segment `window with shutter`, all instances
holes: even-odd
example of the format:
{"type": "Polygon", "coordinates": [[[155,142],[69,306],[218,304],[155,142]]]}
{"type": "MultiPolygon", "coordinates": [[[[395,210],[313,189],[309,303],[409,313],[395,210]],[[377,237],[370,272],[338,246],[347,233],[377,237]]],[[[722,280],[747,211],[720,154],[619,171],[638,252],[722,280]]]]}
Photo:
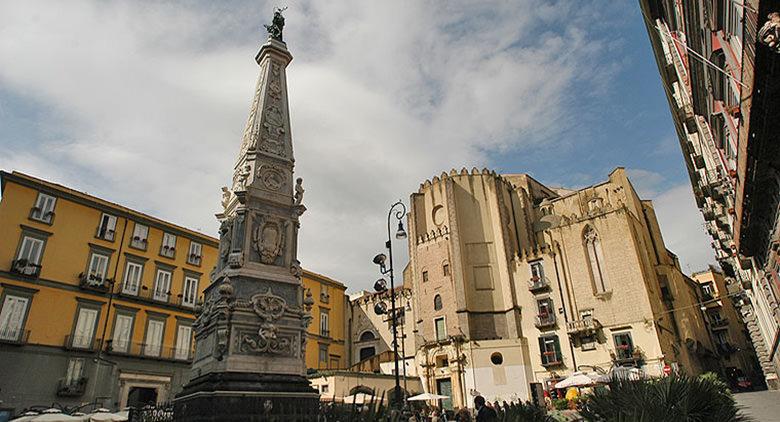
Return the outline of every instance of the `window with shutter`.
{"type": "Polygon", "coordinates": [[[435,329],[436,339],[439,341],[445,340],[447,337],[445,322],[445,319],[443,317],[435,319],[435,329]]]}
{"type": "Polygon", "coordinates": [[[201,261],[202,244],[192,241],[191,240],[190,245],[189,253],[187,258],[187,262],[193,265],[199,266],[201,261]]]}
{"type": "Polygon", "coordinates": [[[43,193],[39,193],[35,204],[30,213],[30,218],[39,221],[46,223],[51,223],[54,216],[54,210],[56,202],[56,198],[52,196],[43,193]]]}
{"type": "Polygon", "coordinates": [[[97,320],[98,312],[96,309],[86,308],[79,308],[76,325],[74,331],[71,344],[72,348],[88,349],[92,349],[94,331],[97,320]]]}
{"type": "Polygon", "coordinates": [[[170,293],[171,272],[162,269],[158,269],[156,276],[155,284],[154,288],[153,299],[159,301],[168,302],[170,293]]]}
{"type": "Polygon", "coordinates": [[[191,344],[191,338],[192,330],[191,326],[187,325],[179,325],[177,332],[177,336],[175,352],[174,358],[180,360],[187,360],[190,358],[191,344]]]}
{"type": "Polygon", "coordinates": [[[17,296],[6,295],[0,310],[0,340],[13,341],[19,341],[22,335],[24,320],[29,302],[29,298],[17,296]]]}
{"type": "Polygon", "coordinates": [[[109,260],[109,257],[98,253],[93,253],[91,256],[89,268],[86,281],[88,284],[95,285],[102,285],[105,279],[109,260]]]}
{"type": "Polygon", "coordinates": [[[40,239],[28,236],[22,238],[22,243],[17,260],[24,260],[27,265],[39,265],[44,242],[40,239]]]}
{"type": "Polygon", "coordinates": [[[132,247],[143,250],[146,250],[148,242],[148,237],[149,227],[143,224],[135,223],[133,233],[130,244],[132,247]]]}
{"type": "Polygon", "coordinates": [[[144,354],[148,356],[160,356],[162,348],[162,344],[164,328],[164,321],[150,319],[148,322],[144,348],[144,354]]]}
{"type": "Polygon", "coordinates": [[[320,335],[327,337],[329,336],[329,317],[328,313],[324,312],[320,312],[320,335]]]}
{"type": "Polygon", "coordinates": [[[71,358],[68,363],[68,366],[66,374],[66,384],[71,385],[76,383],[83,376],[84,358],[71,358]]]}
{"type": "Polygon", "coordinates": [[[185,277],[184,284],[182,299],[182,305],[190,307],[194,307],[196,303],[198,291],[198,279],[191,277],[185,277]]]}
{"type": "Polygon", "coordinates": [[[108,214],[103,213],[101,217],[100,223],[98,228],[97,237],[101,239],[109,241],[113,241],[115,236],[116,224],[117,220],[115,216],[108,214]]]}
{"type": "Polygon", "coordinates": [[[175,256],[176,236],[167,232],[163,234],[163,239],[160,252],[160,255],[170,258],[174,258],[175,256]]]}
{"type": "Polygon", "coordinates": [[[132,295],[137,295],[138,293],[142,278],[143,265],[133,262],[128,261],[126,267],[123,285],[122,288],[122,293],[132,295]]]}
{"type": "Polygon", "coordinates": [[[115,352],[128,353],[132,335],[131,331],[133,323],[133,316],[121,314],[117,314],[114,329],[111,350],[115,352]]]}

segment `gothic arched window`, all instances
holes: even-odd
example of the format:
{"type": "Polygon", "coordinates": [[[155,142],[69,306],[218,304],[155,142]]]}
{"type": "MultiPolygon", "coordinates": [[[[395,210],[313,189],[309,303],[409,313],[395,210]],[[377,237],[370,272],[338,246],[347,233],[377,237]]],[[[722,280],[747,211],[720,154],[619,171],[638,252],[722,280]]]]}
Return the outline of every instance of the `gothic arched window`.
{"type": "Polygon", "coordinates": [[[434,310],[441,310],[443,307],[441,296],[437,294],[434,298],[434,310]]]}
{"type": "Polygon", "coordinates": [[[584,230],[583,238],[587,256],[588,256],[591,279],[595,287],[596,293],[603,293],[610,290],[606,272],[604,257],[599,236],[593,228],[589,226],[584,230]]]}

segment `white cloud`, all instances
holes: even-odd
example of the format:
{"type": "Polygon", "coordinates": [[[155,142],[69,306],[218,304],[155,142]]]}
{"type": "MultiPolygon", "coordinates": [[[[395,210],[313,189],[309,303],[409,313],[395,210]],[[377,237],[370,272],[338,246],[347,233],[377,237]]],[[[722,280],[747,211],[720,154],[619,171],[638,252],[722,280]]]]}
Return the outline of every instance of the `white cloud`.
{"type": "Polygon", "coordinates": [[[704,228],[704,220],[696,205],[690,184],[683,184],[674,187],[662,193],[653,199],[654,206],[666,247],[679,256],[683,272],[689,274],[694,271],[706,269],[707,265],[715,263],[714,251],[710,246],[711,239],[704,228]]]}
{"type": "MultiPolygon", "coordinates": [[[[304,266],[340,279],[353,288],[367,287],[375,277],[370,259],[384,244],[386,208],[397,199],[405,199],[426,178],[452,167],[489,165],[485,152],[542,143],[555,144],[558,135],[575,124],[579,111],[571,100],[579,92],[603,89],[606,72],[591,70],[611,68],[599,54],[604,45],[591,29],[600,6],[540,3],[529,1],[485,3],[456,2],[297,2],[288,10],[285,37],[295,58],[288,71],[293,136],[298,175],[305,177],[307,214],[302,217],[300,252],[304,266]]],[[[31,138],[28,146],[0,157],[0,167],[30,172],[209,233],[215,233],[214,213],[219,205],[219,188],[229,180],[257,73],[253,58],[263,38],[258,28],[270,16],[271,4],[203,4],[198,7],[142,2],[3,2],[0,9],[0,87],[46,108],[38,129],[50,135],[31,138]]]]}

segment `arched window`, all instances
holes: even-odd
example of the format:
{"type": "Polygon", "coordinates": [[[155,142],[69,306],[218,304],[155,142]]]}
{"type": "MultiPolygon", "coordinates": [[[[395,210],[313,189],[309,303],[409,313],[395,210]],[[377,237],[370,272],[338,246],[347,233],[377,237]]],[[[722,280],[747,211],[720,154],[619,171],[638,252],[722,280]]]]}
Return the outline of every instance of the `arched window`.
{"type": "Polygon", "coordinates": [[[605,267],[604,257],[599,236],[592,227],[588,226],[585,230],[583,236],[584,243],[589,262],[589,267],[592,281],[595,287],[596,293],[603,293],[610,290],[605,267]]]}
{"type": "Polygon", "coordinates": [[[376,338],[373,332],[369,331],[364,331],[360,336],[359,341],[368,341],[375,340],[376,338]]]}
{"type": "Polygon", "coordinates": [[[441,296],[437,294],[434,298],[434,310],[441,310],[443,307],[441,296]]]}

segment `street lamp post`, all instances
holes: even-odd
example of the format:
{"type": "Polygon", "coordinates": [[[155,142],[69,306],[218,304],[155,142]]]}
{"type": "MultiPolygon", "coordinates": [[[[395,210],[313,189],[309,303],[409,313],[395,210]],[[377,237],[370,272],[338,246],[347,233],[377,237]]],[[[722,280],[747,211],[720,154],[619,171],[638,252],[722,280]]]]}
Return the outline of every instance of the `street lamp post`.
{"type": "MultiPolygon", "coordinates": [[[[398,228],[395,235],[396,239],[406,239],[407,235],[404,229],[402,220],[406,214],[406,206],[399,200],[390,207],[387,219],[387,240],[385,245],[388,251],[388,257],[383,253],[376,255],[373,260],[375,264],[379,265],[381,274],[390,276],[390,285],[391,310],[389,314],[391,321],[393,337],[393,343],[395,378],[394,398],[396,409],[401,409],[401,395],[398,350],[397,321],[397,312],[395,296],[393,257],[391,231],[391,222],[393,218],[398,221],[398,228]],[[387,265],[389,260],[389,268],[387,265]]],[[[382,292],[387,291],[387,285],[384,279],[380,278],[374,285],[376,292],[382,292]]],[[[380,301],[375,307],[375,313],[380,314],[387,312],[386,305],[380,301]]]]}

